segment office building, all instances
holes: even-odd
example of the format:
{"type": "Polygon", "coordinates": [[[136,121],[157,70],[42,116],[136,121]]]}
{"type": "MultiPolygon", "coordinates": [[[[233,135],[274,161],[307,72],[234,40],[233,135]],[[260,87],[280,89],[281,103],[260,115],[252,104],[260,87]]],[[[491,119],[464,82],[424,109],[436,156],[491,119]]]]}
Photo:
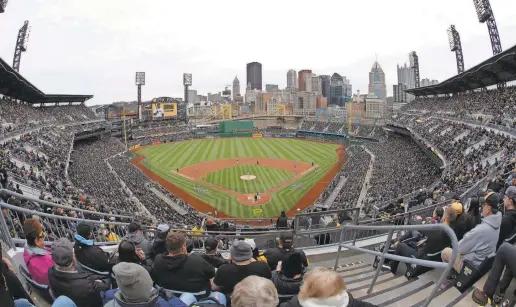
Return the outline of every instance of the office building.
{"type": "Polygon", "coordinates": [[[375,94],[374,97],[369,96],[365,98],[366,108],[366,117],[369,118],[376,119],[383,118],[385,110],[385,108],[386,98],[377,98],[375,94]]]}
{"type": "Polygon", "coordinates": [[[191,104],[199,104],[200,101],[197,94],[197,90],[189,89],[188,92],[188,103],[191,104]]]}
{"type": "Polygon", "coordinates": [[[247,64],[247,83],[251,85],[251,89],[256,90],[254,89],[261,90],[262,90],[262,64],[257,62],[252,62],[247,64]]]}
{"type": "MultiPolygon", "coordinates": [[[[403,66],[397,65],[397,85],[394,86],[398,87],[400,84],[404,86],[404,89],[411,89],[415,87],[415,73],[413,68],[408,67],[406,63],[403,66]]],[[[415,96],[410,94],[404,94],[402,98],[400,95],[394,94],[393,100],[396,102],[398,101],[395,99],[402,99],[403,103],[408,103],[415,99],[415,96]]]]}
{"type": "Polygon", "coordinates": [[[294,69],[290,69],[287,73],[287,89],[297,89],[298,87],[298,83],[297,74],[295,70],[294,69]]]}
{"type": "Polygon", "coordinates": [[[315,74],[305,74],[305,91],[314,93],[317,95],[321,95],[322,91],[322,83],[320,77],[315,74]]]}
{"type": "Polygon", "coordinates": [[[295,98],[293,107],[294,111],[294,115],[315,115],[316,103],[316,97],[315,93],[311,92],[303,91],[301,91],[296,93],[296,97],[295,98]]]}
{"type": "Polygon", "coordinates": [[[299,91],[306,91],[305,76],[313,73],[312,72],[311,70],[302,70],[298,72],[298,87],[299,91]]]}
{"type": "Polygon", "coordinates": [[[239,96],[241,96],[240,91],[240,82],[236,75],[233,81],[233,87],[232,85],[233,94],[233,100],[237,100],[236,98],[239,96]]]}
{"type": "Polygon", "coordinates": [[[335,72],[330,79],[330,85],[328,101],[328,105],[339,106],[344,107],[346,102],[351,100],[352,92],[352,86],[347,78],[335,72]]]}
{"type": "Polygon", "coordinates": [[[439,83],[438,80],[431,80],[427,78],[425,78],[421,80],[421,87],[435,85],[439,83]]]}
{"type": "Polygon", "coordinates": [[[375,61],[369,73],[369,93],[374,95],[378,98],[382,99],[386,99],[387,96],[385,78],[385,74],[379,63],[375,61]]]}
{"type": "Polygon", "coordinates": [[[260,92],[256,94],[255,112],[258,113],[266,113],[267,111],[267,107],[268,103],[272,96],[272,94],[270,93],[264,92],[260,92]]]}
{"type": "Polygon", "coordinates": [[[266,84],[266,92],[271,93],[275,90],[279,89],[278,85],[274,84],[266,84]]]}
{"type": "Polygon", "coordinates": [[[324,97],[329,98],[330,96],[331,77],[328,75],[322,75],[320,76],[321,82],[321,95],[324,97]]]}

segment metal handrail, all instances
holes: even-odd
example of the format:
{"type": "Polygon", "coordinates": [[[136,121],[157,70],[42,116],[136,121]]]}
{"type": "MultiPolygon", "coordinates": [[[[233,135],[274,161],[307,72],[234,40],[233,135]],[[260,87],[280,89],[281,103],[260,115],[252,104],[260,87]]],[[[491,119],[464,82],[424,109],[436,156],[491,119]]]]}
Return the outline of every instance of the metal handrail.
{"type": "Polygon", "coordinates": [[[348,224],[341,227],[341,240],[339,244],[334,270],[337,268],[342,248],[369,254],[380,257],[380,261],[367,293],[371,293],[380,274],[385,258],[392,260],[428,267],[445,269],[444,271],[430,294],[422,305],[422,307],[427,307],[441,286],[444,280],[452,268],[458,253],[458,241],[456,235],[450,227],[444,224],[431,224],[421,225],[399,226],[364,226],[348,224]],[[417,258],[394,255],[387,253],[388,249],[384,249],[382,253],[355,246],[353,243],[342,242],[343,233],[347,230],[362,231],[389,231],[385,243],[387,247],[390,244],[395,232],[405,230],[409,231],[442,230],[450,237],[451,242],[452,254],[448,263],[418,259],[417,258]]]}
{"type": "Polygon", "coordinates": [[[30,196],[26,195],[22,195],[6,189],[0,189],[0,194],[6,194],[18,198],[31,201],[52,207],[56,207],[61,208],[66,210],[80,212],[84,214],[89,214],[93,215],[111,217],[127,219],[133,219],[135,216],[128,216],[112,214],[99,212],[95,211],[91,211],[79,208],[67,206],[62,205],[43,200],[30,196]]]}

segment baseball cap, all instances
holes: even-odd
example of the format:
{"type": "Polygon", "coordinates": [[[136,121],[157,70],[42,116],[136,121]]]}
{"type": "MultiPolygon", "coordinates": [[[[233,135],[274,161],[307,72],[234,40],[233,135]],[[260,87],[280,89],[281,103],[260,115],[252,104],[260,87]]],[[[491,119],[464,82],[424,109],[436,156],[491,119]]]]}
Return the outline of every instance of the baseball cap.
{"type": "Polygon", "coordinates": [[[246,239],[245,238],[244,242],[248,243],[251,247],[253,251],[256,247],[256,244],[254,240],[255,239],[246,239]]]}
{"type": "Polygon", "coordinates": [[[251,247],[248,243],[244,241],[237,240],[235,241],[234,241],[230,251],[231,258],[233,261],[242,262],[251,259],[253,255],[251,247]]]}
{"type": "Polygon", "coordinates": [[[499,198],[496,192],[490,191],[485,194],[485,196],[480,198],[480,202],[482,205],[486,204],[492,207],[494,213],[498,211],[499,198]]]}
{"type": "Polygon", "coordinates": [[[54,263],[58,265],[63,267],[68,266],[72,263],[73,259],[74,251],[74,244],[66,238],[60,238],[52,244],[51,249],[51,256],[54,263]]]}
{"type": "Polygon", "coordinates": [[[168,224],[164,223],[157,225],[157,231],[161,233],[165,233],[169,231],[170,227],[168,224]]]}
{"type": "Polygon", "coordinates": [[[462,214],[463,210],[463,205],[459,202],[453,202],[450,207],[454,209],[455,210],[457,214],[462,214]]]}
{"type": "Polygon", "coordinates": [[[512,199],[516,199],[516,186],[511,186],[507,188],[505,192],[505,196],[506,196],[512,199]]]}
{"type": "Polygon", "coordinates": [[[293,243],[293,234],[290,232],[285,232],[280,234],[280,241],[282,244],[283,248],[287,249],[291,247],[293,243]]]}
{"type": "Polygon", "coordinates": [[[206,250],[210,250],[211,251],[216,250],[218,245],[218,241],[214,238],[209,238],[205,240],[204,245],[206,250]]]}

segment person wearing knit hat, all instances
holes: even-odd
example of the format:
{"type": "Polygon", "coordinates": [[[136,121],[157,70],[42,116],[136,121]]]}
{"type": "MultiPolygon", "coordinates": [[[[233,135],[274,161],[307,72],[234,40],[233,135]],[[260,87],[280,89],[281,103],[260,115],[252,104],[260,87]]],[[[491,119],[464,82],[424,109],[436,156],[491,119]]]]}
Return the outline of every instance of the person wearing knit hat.
{"type": "Polygon", "coordinates": [[[255,275],[270,279],[272,275],[267,263],[261,261],[257,261],[253,258],[252,247],[245,241],[237,240],[233,242],[230,252],[230,257],[231,263],[221,266],[217,271],[213,280],[215,289],[219,290],[225,294],[230,294],[233,290],[235,285],[248,276],[255,275]]]}
{"type": "Polygon", "coordinates": [[[280,264],[278,264],[278,268],[272,274],[272,280],[277,289],[279,295],[293,295],[299,293],[300,287],[302,283],[303,278],[305,269],[303,263],[302,255],[298,251],[288,255],[286,259],[280,264]]]}
{"type": "Polygon", "coordinates": [[[103,307],[125,307],[129,306],[148,307],[166,307],[170,306],[183,307],[188,306],[178,298],[172,295],[165,300],[158,295],[158,290],[153,287],[153,281],[148,272],[140,265],[133,263],[121,262],[113,267],[113,273],[119,288],[105,292],[104,295],[107,302],[103,307]]]}

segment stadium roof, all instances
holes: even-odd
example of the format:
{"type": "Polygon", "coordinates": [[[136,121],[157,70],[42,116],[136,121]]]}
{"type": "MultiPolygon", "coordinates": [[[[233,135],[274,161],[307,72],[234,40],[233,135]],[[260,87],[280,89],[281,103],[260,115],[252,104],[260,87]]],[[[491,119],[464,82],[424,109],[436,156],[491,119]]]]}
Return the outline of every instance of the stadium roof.
{"type": "Polygon", "coordinates": [[[71,95],[45,94],[37,88],[17,72],[0,57],[0,94],[24,101],[30,103],[53,103],[76,102],[80,102],[82,103],[94,96],[92,95],[71,95]]]}
{"type": "Polygon", "coordinates": [[[501,82],[507,82],[516,80],[516,45],[503,52],[490,58],[460,74],[457,75],[435,85],[410,89],[405,91],[416,96],[421,96],[445,94],[461,92],[472,90],[497,84],[501,82]]]}

